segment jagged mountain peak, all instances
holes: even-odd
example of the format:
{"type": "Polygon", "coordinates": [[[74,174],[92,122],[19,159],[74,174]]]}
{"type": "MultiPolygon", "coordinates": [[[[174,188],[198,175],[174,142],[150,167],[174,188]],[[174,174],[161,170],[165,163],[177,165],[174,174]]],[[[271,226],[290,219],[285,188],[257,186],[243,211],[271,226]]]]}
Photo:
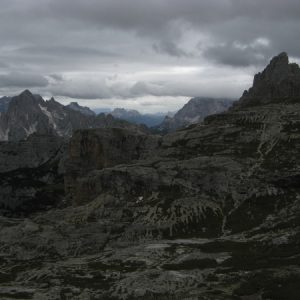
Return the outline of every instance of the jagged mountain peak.
{"type": "Polygon", "coordinates": [[[55,97],[52,97],[47,101],[52,102],[58,102],[53,98],[55,97]]]}
{"type": "Polygon", "coordinates": [[[276,56],[273,57],[270,62],[269,66],[271,65],[275,66],[273,65],[288,65],[289,63],[289,58],[287,53],[286,52],[282,52],[276,56]]]}
{"type": "Polygon", "coordinates": [[[283,52],[278,55],[272,58],[269,64],[262,73],[258,73],[254,78],[254,83],[259,79],[264,79],[269,80],[275,83],[280,83],[280,81],[285,79],[290,76],[295,75],[300,75],[300,70],[298,65],[294,63],[289,63],[289,58],[286,52],[283,52]]]}
{"type": "Polygon", "coordinates": [[[156,114],[155,113],[151,114],[147,114],[141,113],[137,110],[133,109],[115,108],[114,110],[109,113],[115,118],[125,120],[135,124],[143,124],[149,127],[157,126],[159,124],[163,121],[164,115],[156,114]]]}
{"type": "Polygon", "coordinates": [[[80,105],[77,103],[79,102],[69,102],[71,103],[68,105],[73,106],[79,107],[80,105]]]}
{"type": "Polygon", "coordinates": [[[94,116],[96,115],[94,111],[93,111],[88,107],[79,105],[77,102],[71,102],[70,104],[66,106],[68,108],[74,111],[77,111],[83,114],[90,116],[94,116]]]}
{"type": "Polygon", "coordinates": [[[187,102],[173,117],[166,116],[164,120],[157,128],[160,132],[171,132],[176,130],[180,128],[183,128],[196,123],[203,121],[207,116],[225,111],[232,105],[233,101],[232,99],[226,99],[206,97],[194,97],[187,102]]]}
{"type": "Polygon", "coordinates": [[[22,92],[21,92],[19,96],[22,97],[26,96],[27,97],[33,97],[33,94],[29,91],[31,90],[26,89],[22,92]]]}
{"type": "Polygon", "coordinates": [[[37,108],[39,105],[43,105],[46,101],[41,96],[37,94],[33,94],[30,90],[26,89],[18,95],[13,97],[12,96],[7,109],[9,111],[13,110],[17,110],[21,112],[24,111],[29,111],[33,109],[33,108],[37,108]]]}
{"type": "Polygon", "coordinates": [[[12,103],[16,102],[15,103],[16,105],[20,105],[21,103],[25,103],[29,104],[36,105],[42,104],[42,106],[47,106],[47,104],[52,105],[58,105],[62,107],[64,106],[58,102],[52,97],[48,100],[44,100],[44,99],[41,95],[37,94],[33,94],[30,90],[26,89],[18,95],[13,97],[12,98],[12,103]]]}
{"type": "Polygon", "coordinates": [[[54,109],[59,110],[64,110],[65,108],[65,106],[57,101],[52,97],[50,99],[46,101],[42,98],[43,102],[43,106],[48,106],[46,107],[54,109]]]}
{"type": "Polygon", "coordinates": [[[119,115],[127,114],[128,115],[142,115],[136,110],[132,109],[116,108],[110,113],[114,116],[117,117],[119,117],[119,115]]]}
{"type": "Polygon", "coordinates": [[[44,101],[42,97],[41,96],[32,94],[29,90],[25,89],[23,92],[16,96],[12,97],[7,109],[8,113],[13,111],[16,113],[18,110],[21,114],[25,112],[30,111],[36,107],[44,101]]]}
{"type": "Polygon", "coordinates": [[[128,111],[123,108],[115,108],[112,112],[112,113],[115,112],[116,113],[120,112],[123,113],[128,111]]]}
{"type": "Polygon", "coordinates": [[[138,130],[144,130],[144,129],[121,120],[117,120],[111,116],[96,117],[95,113],[87,107],[84,107],[74,103],[66,106],[56,101],[53,97],[46,101],[39,95],[32,94],[28,89],[17,96],[11,98],[9,102],[2,100],[2,106],[0,105],[1,112],[0,117],[0,141],[17,141],[25,139],[32,134],[51,134],[67,138],[71,137],[74,130],[88,128],[119,127],[124,128],[130,128],[138,130]]]}
{"type": "Polygon", "coordinates": [[[18,101],[16,100],[23,101],[25,100],[34,101],[36,100],[36,97],[27,89],[25,90],[18,95],[13,97],[12,98],[13,101],[18,101]]]}
{"type": "Polygon", "coordinates": [[[290,63],[287,52],[283,52],[272,58],[270,62],[265,69],[254,76],[253,85],[249,90],[245,91],[243,95],[240,99],[234,106],[235,108],[272,103],[283,102],[293,102],[300,98],[300,67],[295,63],[290,63]]]}

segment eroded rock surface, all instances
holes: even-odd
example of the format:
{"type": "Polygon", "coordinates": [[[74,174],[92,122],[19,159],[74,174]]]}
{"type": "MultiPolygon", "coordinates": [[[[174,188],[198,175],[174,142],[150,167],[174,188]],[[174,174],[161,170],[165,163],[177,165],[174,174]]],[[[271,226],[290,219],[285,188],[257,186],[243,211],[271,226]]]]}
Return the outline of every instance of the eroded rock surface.
{"type": "Polygon", "coordinates": [[[293,97],[293,101],[278,101],[248,105],[241,105],[227,112],[206,118],[204,122],[162,137],[150,136],[122,129],[89,130],[76,132],[68,147],[65,166],[65,180],[66,196],[71,198],[73,205],[61,208],[52,208],[42,213],[36,213],[24,218],[0,217],[0,298],[7,299],[190,299],[298,299],[300,294],[300,150],[300,103],[295,102],[293,97]]]}
{"type": "Polygon", "coordinates": [[[64,194],[63,176],[64,172],[64,161],[66,146],[66,141],[62,138],[50,135],[39,135],[33,134],[26,140],[18,142],[0,142],[0,213],[13,214],[30,213],[36,210],[47,206],[56,204],[61,201],[64,194]]]}
{"type": "Polygon", "coordinates": [[[80,181],[93,170],[100,170],[122,164],[126,164],[153,155],[153,150],[157,148],[160,143],[161,137],[148,135],[138,131],[131,131],[126,129],[114,128],[82,130],[76,131],[69,144],[67,156],[65,165],[66,169],[65,180],[66,191],[70,201],[81,204],[86,202],[94,196],[89,190],[85,191],[81,190],[80,181]]]}

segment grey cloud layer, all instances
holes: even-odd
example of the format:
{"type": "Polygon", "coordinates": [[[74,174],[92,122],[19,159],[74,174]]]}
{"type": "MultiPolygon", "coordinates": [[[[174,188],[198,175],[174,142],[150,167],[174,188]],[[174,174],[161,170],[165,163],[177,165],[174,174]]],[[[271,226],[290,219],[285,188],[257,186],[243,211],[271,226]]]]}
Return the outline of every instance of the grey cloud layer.
{"type": "Polygon", "coordinates": [[[0,23],[0,93],[14,93],[17,88],[32,87],[38,92],[84,99],[119,98],[139,97],[144,95],[165,96],[194,96],[214,93],[218,96],[236,96],[249,84],[242,77],[244,73],[248,79],[272,57],[282,51],[286,51],[295,58],[300,57],[300,9],[299,0],[247,0],[152,0],[148,1],[134,0],[28,0],[1,0],[0,23]],[[227,68],[232,80],[223,84],[224,75],[220,73],[220,68],[227,68]],[[196,72],[185,71],[194,66],[202,70],[201,76],[196,72]],[[183,74],[174,76],[172,72],[177,68],[182,68],[183,74]],[[209,80],[204,77],[206,72],[216,72],[209,80]]]}
{"type": "Polygon", "coordinates": [[[0,75],[0,87],[19,87],[23,88],[32,87],[44,87],[48,86],[48,81],[45,77],[35,74],[25,73],[11,72],[11,73],[0,75]]]}

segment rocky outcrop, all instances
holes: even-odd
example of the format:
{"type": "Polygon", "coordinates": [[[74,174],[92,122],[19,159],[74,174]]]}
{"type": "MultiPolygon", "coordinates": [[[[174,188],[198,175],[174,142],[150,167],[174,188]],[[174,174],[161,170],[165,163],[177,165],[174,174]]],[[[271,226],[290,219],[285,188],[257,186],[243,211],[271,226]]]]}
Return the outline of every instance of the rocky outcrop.
{"type": "Polygon", "coordinates": [[[270,64],[266,67],[264,71],[255,75],[252,87],[247,91],[245,91],[243,95],[234,107],[238,108],[241,106],[265,104],[279,102],[285,103],[286,102],[299,102],[300,96],[300,67],[295,63],[289,63],[289,59],[287,54],[283,52],[271,60],[270,64]]]}
{"type": "Polygon", "coordinates": [[[209,98],[197,97],[193,98],[186,104],[172,117],[166,116],[163,122],[158,126],[154,128],[162,133],[172,132],[180,128],[183,128],[193,124],[195,124],[204,120],[204,118],[210,115],[222,112],[227,110],[232,104],[234,100],[226,99],[221,99],[209,98]]]}
{"type": "Polygon", "coordinates": [[[278,103],[275,98],[274,102],[244,105],[220,114],[207,117],[204,122],[162,137],[147,136],[122,129],[78,130],[68,145],[65,177],[68,182],[66,189],[67,196],[72,196],[73,206],[52,209],[23,219],[0,218],[0,246],[1,252],[0,297],[38,299],[255,299],[299,299],[300,261],[300,195],[299,181],[300,175],[300,103],[287,101],[278,103]]]}

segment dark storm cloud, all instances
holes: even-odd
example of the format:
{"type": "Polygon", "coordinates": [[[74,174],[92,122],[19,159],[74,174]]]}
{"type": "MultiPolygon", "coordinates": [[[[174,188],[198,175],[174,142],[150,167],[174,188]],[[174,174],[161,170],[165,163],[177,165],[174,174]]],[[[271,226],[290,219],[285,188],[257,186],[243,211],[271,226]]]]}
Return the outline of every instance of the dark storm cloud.
{"type": "Polygon", "coordinates": [[[153,44],[153,48],[157,53],[161,53],[176,57],[188,56],[190,55],[183,50],[178,47],[174,42],[170,41],[161,41],[161,42],[157,44],[153,44]]]}
{"type": "Polygon", "coordinates": [[[227,65],[236,66],[241,66],[262,65],[267,63],[267,59],[272,55],[272,46],[269,40],[264,38],[259,38],[249,44],[243,44],[236,42],[227,43],[218,45],[214,45],[207,48],[203,53],[205,57],[212,59],[219,63],[227,65]]]}
{"type": "Polygon", "coordinates": [[[12,72],[11,73],[5,74],[0,74],[0,87],[18,87],[22,88],[31,87],[44,87],[48,85],[48,81],[45,77],[35,74],[34,74],[12,72]]]}
{"type": "MultiPolygon", "coordinates": [[[[206,90],[211,89],[215,90],[215,82],[219,80],[220,67],[228,67],[229,71],[236,70],[236,78],[231,84],[232,91],[236,91],[237,86],[233,84],[244,74],[253,75],[254,70],[261,69],[273,55],[285,51],[297,59],[300,55],[300,9],[299,0],[221,0],[153,0],[147,1],[135,0],[1,0],[0,21],[0,81],[0,88],[19,87],[38,87],[41,91],[61,95],[89,99],[121,97],[128,98],[147,94],[160,96],[193,95],[201,92],[195,83],[206,90]],[[189,67],[193,66],[204,70],[201,77],[189,67]],[[209,76],[210,80],[206,80],[206,72],[215,72],[215,76],[209,76]],[[176,73],[179,66],[184,74],[180,76],[176,73]]],[[[218,82],[218,96],[229,91],[218,82]]]]}
{"type": "Polygon", "coordinates": [[[5,63],[0,61],[0,68],[7,68],[8,66],[9,65],[5,63]]]}
{"type": "Polygon", "coordinates": [[[75,19],[94,24],[102,24],[113,27],[131,29],[143,32],[155,31],[164,27],[168,26],[168,22],[181,19],[196,25],[203,25],[220,23],[237,18],[249,18],[253,20],[266,19],[277,21],[284,20],[298,19],[300,11],[298,0],[288,0],[284,1],[280,0],[254,0],[250,1],[238,0],[211,0],[207,1],[195,0],[153,0],[149,1],[131,0],[91,0],[87,1],[75,0],[64,0],[62,1],[50,1],[47,12],[50,14],[55,13],[60,16],[70,19],[75,19]]]}
{"type": "Polygon", "coordinates": [[[88,46],[83,47],[61,46],[30,46],[28,47],[20,48],[14,51],[17,53],[26,55],[37,56],[45,56],[43,55],[52,56],[67,57],[96,56],[115,56],[115,54],[105,51],[98,49],[89,48],[88,46]]]}
{"type": "Polygon", "coordinates": [[[50,74],[49,77],[56,81],[60,82],[63,81],[63,76],[59,74],[50,74]]]}

